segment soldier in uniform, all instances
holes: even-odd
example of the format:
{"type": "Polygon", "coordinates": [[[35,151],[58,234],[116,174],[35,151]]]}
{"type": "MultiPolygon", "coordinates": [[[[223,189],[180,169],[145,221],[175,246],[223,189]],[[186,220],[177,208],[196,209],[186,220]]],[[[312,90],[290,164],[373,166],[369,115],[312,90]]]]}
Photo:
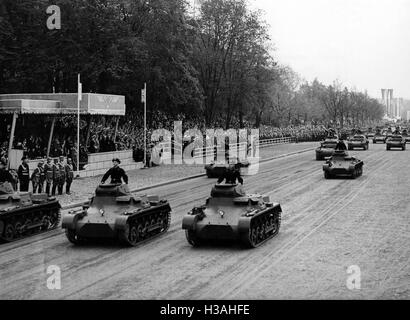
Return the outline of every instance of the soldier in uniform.
{"type": "Polygon", "coordinates": [[[119,167],[120,161],[117,157],[112,160],[113,164],[113,167],[108,170],[104,175],[101,182],[103,185],[107,179],[111,176],[111,184],[121,184],[123,179],[125,184],[128,184],[128,177],[123,169],[119,167]]]}
{"type": "Polygon", "coordinates": [[[347,150],[346,144],[345,144],[343,140],[339,139],[337,144],[335,148],[335,150],[347,150]]]}
{"type": "Polygon", "coordinates": [[[52,190],[51,195],[55,196],[57,187],[58,187],[60,179],[60,173],[58,161],[58,158],[55,158],[52,167],[52,190]]]}
{"type": "Polygon", "coordinates": [[[62,156],[60,156],[59,162],[58,164],[59,168],[59,172],[60,176],[58,186],[58,194],[62,196],[64,184],[66,179],[66,174],[64,161],[64,157],[62,156]]]}
{"type": "Polygon", "coordinates": [[[29,174],[29,167],[27,161],[27,157],[25,156],[24,155],[22,159],[22,164],[19,166],[18,171],[18,176],[20,183],[20,191],[24,192],[28,192],[29,188],[30,175],[29,174]]]}
{"type": "Polygon", "coordinates": [[[7,164],[7,162],[5,158],[1,158],[0,161],[0,183],[8,182],[12,184],[16,183],[15,182],[14,178],[6,168],[7,164]]]}
{"type": "Polygon", "coordinates": [[[68,158],[67,160],[67,164],[65,165],[66,183],[66,192],[69,196],[71,194],[70,192],[70,188],[74,177],[73,164],[71,158],[68,158]]]}
{"type": "MultiPolygon", "coordinates": [[[[234,190],[236,194],[236,196],[242,196],[246,195],[242,187],[243,183],[243,179],[240,175],[240,165],[241,164],[237,163],[235,164],[231,164],[227,169],[224,174],[218,178],[217,183],[220,184],[225,178],[225,183],[228,184],[236,184],[237,179],[240,184],[240,186],[235,186],[234,190]]],[[[213,193],[211,190],[211,195],[212,197],[213,193]]]]}
{"type": "Polygon", "coordinates": [[[38,192],[41,193],[45,192],[44,191],[44,183],[46,179],[46,177],[44,169],[44,163],[45,162],[41,161],[41,165],[40,180],[38,188],[38,192]]]}
{"type": "Polygon", "coordinates": [[[42,193],[43,185],[43,180],[42,180],[44,175],[43,162],[41,162],[43,161],[39,162],[37,168],[35,169],[34,170],[31,176],[31,178],[33,189],[33,193],[42,193]]]}
{"type": "Polygon", "coordinates": [[[49,196],[51,190],[50,190],[52,185],[53,175],[53,166],[51,162],[51,158],[47,157],[47,162],[44,166],[44,172],[46,183],[46,192],[49,196]]]}
{"type": "Polygon", "coordinates": [[[225,173],[224,174],[218,178],[217,183],[222,183],[222,182],[225,178],[225,183],[230,184],[236,184],[236,181],[237,179],[240,184],[243,184],[243,180],[241,176],[240,175],[240,164],[238,163],[236,164],[232,164],[227,168],[225,173]]]}

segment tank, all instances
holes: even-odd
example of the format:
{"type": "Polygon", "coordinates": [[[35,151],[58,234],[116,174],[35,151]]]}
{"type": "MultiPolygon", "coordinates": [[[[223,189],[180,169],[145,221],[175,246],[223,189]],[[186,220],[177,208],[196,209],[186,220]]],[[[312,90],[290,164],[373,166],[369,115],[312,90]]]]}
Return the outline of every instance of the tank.
{"type": "Polygon", "coordinates": [[[386,141],[386,133],[381,131],[382,130],[378,129],[372,139],[374,144],[378,143],[379,142],[385,143],[386,141]]]}
{"type": "Polygon", "coordinates": [[[361,148],[364,150],[368,150],[369,146],[369,142],[365,135],[355,135],[349,139],[348,142],[348,150],[352,150],[355,148],[361,148]]]}
{"type": "Polygon", "coordinates": [[[58,201],[55,197],[50,197],[46,194],[33,194],[29,192],[15,192],[12,186],[9,182],[0,183],[0,242],[9,242],[26,237],[54,229],[59,225],[61,215],[60,214],[61,207],[58,201]]]}
{"type": "Polygon", "coordinates": [[[68,240],[74,244],[83,244],[88,240],[107,239],[119,240],[123,245],[134,246],[143,241],[167,231],[170,225],[171,211],[170,206],[166,199],[161,199],[155,195],[135,195],[130,192],[128,186],[124,184],[102,184],[97,187],[94,196],[90,199],[89,203],[78,210],[72,210],[63,216],[62,227],[65,231],[68,240]]]}
{"type": "Polygon", "coordinates": [[[226,171],[232,163],[239,163],[239,167],[242,168],[246,168],[250,166],[250,162],[247,160],[239,160],[235,159],[229,163],[226,162],[228,161],[223,160],[220,162],[216,162],[214,161],[209,164],[205,165],[206,174],[208,178],[219,178],[219,177],[224,175],[226,171]]]}
{"type": "Polygon", "coordinates": [[[372,140],[375,135],[375,132],[372,127],[369,127],[367,132],[366,134],[366,138],[370,140],[372,140]]]}
{"type": "Polygon", "coordinates": [[[316,160],[324,160],[326,156],[327,157],[328,157],[332,155],[338,142],[339,141],[335,138],[326,138],[321,144],[315,151],[316,155],[316,160]]]}
{"type": "Polygon", "coordinates": [[[348,176],[352,178],[358,177],[362,175],[363,167],[363,161],[350,156],[348,154],[345,150],[335,150],[332,156],[326,159],[326,163],[323,165],[324,177],[327,179],[339,176],[348,176]]]}
{"type": "Polygon", "coordinates": [[[185,230],[187,241],[193,246],[199,246],[199,245],[216,241],[221,242],[238,242],[247,247],[253,248],[260,245],[278,234],[280,227],[282,210],[280,204],[271,202],[268,196],[254,194],[246,195],[237,184],[216,184],[211,191],[211,196],[207,199],[205,204],[199,207],[194,207],[183,219],[181,228],[185,230]]]}
{"type": "Polygon", "coordinates": [[[388,137],[386,141],[386,150],[390,150],[393,148],[399,148],[403,150],[403,152],[406,148],[406,142],[405,138],[401,135],[393,135],[389,137],[388,137]]]}
{"type": "Polygon", "coordinates": [[[410,135],[407,129],[403,129],[402,134],[403,138],[405,139],[406,143],[409,142],[410,142],[410,135]]]}

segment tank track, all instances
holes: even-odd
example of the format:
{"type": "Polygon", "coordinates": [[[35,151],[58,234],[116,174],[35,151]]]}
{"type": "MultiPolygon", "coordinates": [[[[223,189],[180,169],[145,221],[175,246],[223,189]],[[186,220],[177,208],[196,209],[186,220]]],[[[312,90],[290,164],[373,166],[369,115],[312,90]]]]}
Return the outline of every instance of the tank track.
{"type": "Polygon", "coordinates": [[[359,167],[355,168],[354,173],[353,171],[352,178],[354,179],[361,176],[363,172],[363,170],[362,166],[357,166],[359,167]]]}
{"type": "MultiPolygon", "coordinates": [[[[264,243],[278,234],[280,228],[281,222],[281,210],[266,212],[257,216],[252,218],[251,225],[248,233],[242,233],[240,239],[242,244],[247,247],[252,248],[258,247],[264,243]]],[[[205,240],[198,238],[194,230],[189,229],[185,231],[186,238],[189,244],[195,247],[198,247],[208,242],[205,240]]]]}
{"type": "Polygon", "coordinates": [[[241,240],[244,245],[250,248],[254,248],[261,245],[278,234],[280,229],[281,221],[281,211],[277,210],[279,211],[267,212],[252,218],[249,231],[241,235],[241,240]]]}
{"type": "Polygon", "coordinates": [[[185,230],[185,232],[186,238],[188,242],[191,246],[195,247],[199,246],[203,244],[203,241],[197,237],[195,231],[188,229],[189,230],[185,230]]]}
{"type": "Polygon", "coordinates": [[[0,236],[0,242],[6,243],[29,237],[34,235],[43,233],[55,229],[59,226],[61,218],[60,207],[57,202],[54,204],[49,204],[44,207],[32,208],[28,208],[22,212],[12,213],[4,217],[4,218],[0,216],[0,220],[4,225],[3,232],[0,236]]]}
{"type": "Polygon", "coordinates": [[[130,246],[136,246],[164,233],[169,229],[171,221],[171,211],[163,211],[156,212],[134,217],[127,222],[127,228],[119,233],[119,239],[121,243],[130,246]]]}

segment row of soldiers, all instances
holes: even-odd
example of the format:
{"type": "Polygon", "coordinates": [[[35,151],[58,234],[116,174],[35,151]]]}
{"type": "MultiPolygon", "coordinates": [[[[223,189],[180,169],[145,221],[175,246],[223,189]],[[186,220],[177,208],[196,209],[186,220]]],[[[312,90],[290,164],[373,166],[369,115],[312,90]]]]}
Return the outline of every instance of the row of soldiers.
{"type": "MultiPolygon", "coordinates": [[[[44,192],[44,185],[45,187],[45,192],[50,195],[55,195],[57,190],[59,195],[62,195],[64,186],[66,186],[66,193],[70,195],[70,189],[74,176],[72,159],[68,158],[66,164],[64,161],[64,157],[55,158],[53,164],[51,158],[48,158],[46,164],[42,161],[39,162],[37,168],[35,168],[30,177],[30,172],[27,160],[25,156],[22,159],[22,163],[19,167],[17,173],[18,180],[20,184],[20,191],[25,192],[29,191],[29,184],[31,179],[33,189],[33,193],[40,193],[44,192]]],[[[14,186],[17,191],[17,182],[14,186]]]]}

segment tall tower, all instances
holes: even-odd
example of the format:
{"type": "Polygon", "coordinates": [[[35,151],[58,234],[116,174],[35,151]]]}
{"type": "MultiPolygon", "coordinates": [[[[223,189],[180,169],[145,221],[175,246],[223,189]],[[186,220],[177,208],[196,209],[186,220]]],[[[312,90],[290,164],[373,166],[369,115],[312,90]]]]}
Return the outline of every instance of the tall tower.
{"type": "Polygon", "coordinates": [[[390,112],[391,117],[396,117],[396,116],[393,103],[393,89],[388,89],[388,100],[390,112]]]}
{"type": "Polygon", "coordinates": [[[382,104],[386,107],[385,108],[384,112],[388,117],[389,113],[387,105],[387,98],[386,89],[381,89],[382,100],[382,104]]]}
{"type": "Polygon", "coordinates": [[[385,107],[385,115],[386,115],[391,118],[398,117],[400,114],[398,110],[396,110],[396,104],[393,97],[393,89],[381,89],[382,101],[385,107]]]}

